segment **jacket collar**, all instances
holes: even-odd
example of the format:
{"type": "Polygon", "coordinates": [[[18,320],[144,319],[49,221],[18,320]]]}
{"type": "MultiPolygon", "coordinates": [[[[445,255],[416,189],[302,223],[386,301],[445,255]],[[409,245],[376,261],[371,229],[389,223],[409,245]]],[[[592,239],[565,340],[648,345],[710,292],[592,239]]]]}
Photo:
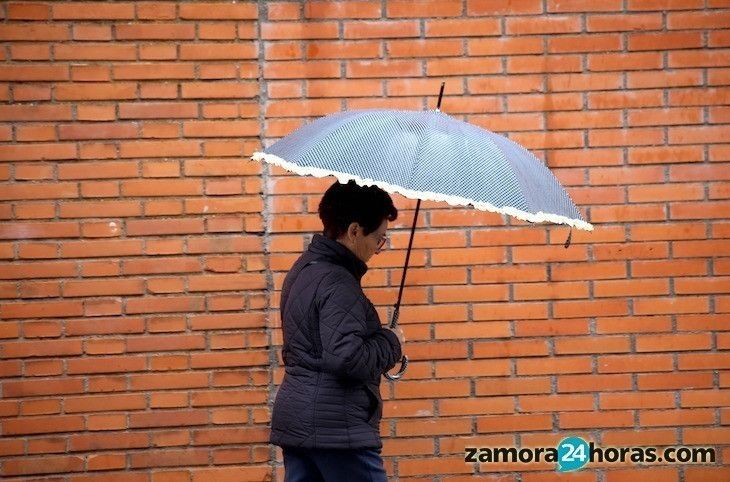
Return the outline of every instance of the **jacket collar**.
{"type": "Polygon", "coordinates": [[[338,241],[332,240],[321,234],[315,233],[307,250],[312,254],[314,259],[322,259],[342,266],[352,273],[355,278],[359,282],[368,269],[367,264],[359,258],[347,247],[338,241]]]}

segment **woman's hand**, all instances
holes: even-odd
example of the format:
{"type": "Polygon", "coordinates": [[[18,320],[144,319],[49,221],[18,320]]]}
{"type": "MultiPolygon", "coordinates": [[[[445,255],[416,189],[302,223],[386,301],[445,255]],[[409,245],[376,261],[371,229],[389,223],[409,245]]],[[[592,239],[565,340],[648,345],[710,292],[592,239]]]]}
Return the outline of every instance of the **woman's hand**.
{"type": "Polygon", "coordinates": [[[395,328],[387,327],[385,328],[395,333],[399,340],[402,347],[404,345],[405,341],[404,335],[400,327],[396,325],[396,327],[395,328]]]}

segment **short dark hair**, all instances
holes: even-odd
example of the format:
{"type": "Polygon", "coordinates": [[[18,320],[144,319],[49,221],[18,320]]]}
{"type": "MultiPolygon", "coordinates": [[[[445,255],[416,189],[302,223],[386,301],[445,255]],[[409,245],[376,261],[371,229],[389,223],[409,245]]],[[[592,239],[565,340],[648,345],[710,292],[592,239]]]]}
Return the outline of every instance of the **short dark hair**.
{"type": "Polygon", "coordinates": [[[318,212],[324,227],[324,234],[327,238],[335,240],[342,236],[352,222],[358,222],[364,229],[364,234],[368,235],[376,230],[384,220],[393,221],[397,218],[398,213],[389,194],[375,185],[363,187],[358,185],[353,179],[346,184],[335,181],[325,192],[319,204],[318,212]]]}

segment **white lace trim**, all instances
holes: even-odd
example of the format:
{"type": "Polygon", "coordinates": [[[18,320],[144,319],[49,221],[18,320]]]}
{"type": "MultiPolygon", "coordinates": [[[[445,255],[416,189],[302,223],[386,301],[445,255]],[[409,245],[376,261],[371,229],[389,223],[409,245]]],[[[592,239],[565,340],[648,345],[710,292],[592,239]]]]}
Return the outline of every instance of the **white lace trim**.
{"type": "Polygon", "coordinates": [[[417,199],[437,201],[443,201],[453,206],[466,206],[471,205],[480,210],[509,215],[519,219],[534,223],[549,222],[557,224],[564,224],[587,231],[593,231],[593,225],[582,220],[545,212],[529,213],[510,206],[497,207],[489,203],[476,201],[462,197],[427,191],[416,191],[404,188],[400,186],[367,178],[363,179],[355,175],[315,167],[301,166],[273,155],[262,152],[255,152],[251,158],[255,161],[264,161],[281,167],[299,175],[309,175],[320,178],[328,176],[335,176],[340,183],[346,183],[351,179],[361,186],[375,185],[390,193],[397,193],[411,199],[417,199]]]}

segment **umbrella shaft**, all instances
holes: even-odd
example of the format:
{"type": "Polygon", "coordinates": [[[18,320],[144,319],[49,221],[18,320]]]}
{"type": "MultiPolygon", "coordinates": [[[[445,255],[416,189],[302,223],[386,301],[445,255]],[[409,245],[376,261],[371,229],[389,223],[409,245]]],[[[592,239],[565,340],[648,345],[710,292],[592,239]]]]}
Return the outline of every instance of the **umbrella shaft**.
{"type": "MultiPolygon", "coordinates": [[[[397,325],[399,316],[399,310],[409,261],[418,215],[420,207],[421,199],[418,199],[415,211],[406,258],[397,301],[394,308],[394,312],[390,327],[393,328],[397,325]]],[[[445,81],[441,83],[436,109],[440,109],[445,85],[445,81]]]]}
{"type": "Polygon", "coordinates": [[[403,274],[401,281],[397,302],[395,306],[393,318],[390,325],[391,327],[395,327],[397,325],[399,314],[399,309],[402,297],[408,265],[416,227],[418,215],[420,207],[421,199],[417,200],[409,242],[406,256],[403,274]]]}

